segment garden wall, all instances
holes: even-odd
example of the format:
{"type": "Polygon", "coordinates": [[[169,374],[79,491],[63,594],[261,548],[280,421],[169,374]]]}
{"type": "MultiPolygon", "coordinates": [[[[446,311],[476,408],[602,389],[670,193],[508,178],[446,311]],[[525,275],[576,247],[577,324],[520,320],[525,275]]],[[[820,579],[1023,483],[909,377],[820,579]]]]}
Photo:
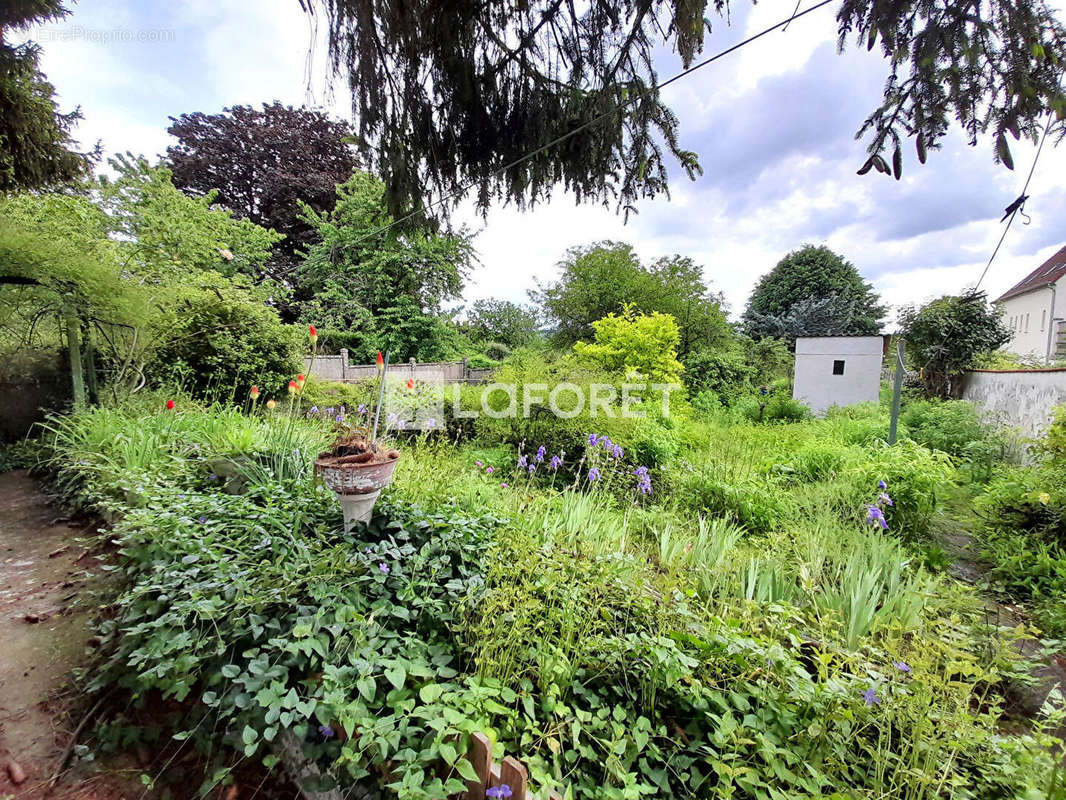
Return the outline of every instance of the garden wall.
{"type": "MultiPolygon", "coordinates": [[[[491,379],[494,370],[486,368],[473,368],[468,366],[465,360],[458,362],[437,362],[417,363],[413,359],[407,362],[390,363],[389,368],[390,375],[419,380],[450,383],[459,382],[482,383],[491,379]]],[[[305,356],[305,368],[309,374],[324,380],[347,382],[356,382],[376,378],[378,373],[376,364],[362,365],[349,364],[347,349],[342,349],[339,355],[318,355],[312,360],[311,356],[305,356]]]]}
{"type": "Polygon", "coordinates": [[[1066,369],[1038,369],[1034,370],[978,370],[967,373],[963,398],[977,403],[985,413],[1006,425],[1020,429],[1025,436],[1037,438],[1045,432],[1052,418],[1052,409],[1058,405],[1066,405],[1066,369]]]}

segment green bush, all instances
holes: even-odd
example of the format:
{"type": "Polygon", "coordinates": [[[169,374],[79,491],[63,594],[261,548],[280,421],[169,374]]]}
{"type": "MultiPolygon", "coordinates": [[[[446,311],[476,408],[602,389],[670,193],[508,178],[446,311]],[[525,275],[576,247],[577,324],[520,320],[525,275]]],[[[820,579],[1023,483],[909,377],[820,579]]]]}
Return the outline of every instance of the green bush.
{"type": "Polygon", "coordinates": [[[810,419],[812,415],[810,409],[802,403],[792,398],[789,394],[782,392],[774,392],[766,396],[755,396],[747,398],[739,404],[740,413],[747,419],[754,422],[769,423],[794,423],[810,419]]]}
{"type": "Polygon", "coordinates": [[[960,459],[966,458],[973,453],[975,443],[988,443],[996,444],[998,440],[991,428],[980,420],[976,406],[970,402],[955,400],[941,401],[930,400],[909,403],[901,415],[901,420],[905,426],[911,439],[930,448],[942,451],[960,459]]]}
{"type": "Polygon", "coordinates": [[[301,359],[305,347],[309,347],[305,329],[282,324],[276,311],[261,304],[204,293],[188,301],[189,307],[177,317],[179,327],[168,332],[167,341],[157,352],[146,370],[157,386],[181,386],[186,392],[201,399],[243,403],[252,385],[257,385],[262,393],[264,402],[271,397],[284,397],[286,384],[303,370],[301,359]]]}
{"type": "Polygon", "coordinates": [[[679,485],[672,487],[678,502],[693,513],[710,517],[726,517],[754,533],[766,533],[773,529],[782,518],[783,508],[778,496],[771,486],[754,479],[737,482],[727,482],[711,474],[701,472],[691,474],[683,478],[679,485]]]}

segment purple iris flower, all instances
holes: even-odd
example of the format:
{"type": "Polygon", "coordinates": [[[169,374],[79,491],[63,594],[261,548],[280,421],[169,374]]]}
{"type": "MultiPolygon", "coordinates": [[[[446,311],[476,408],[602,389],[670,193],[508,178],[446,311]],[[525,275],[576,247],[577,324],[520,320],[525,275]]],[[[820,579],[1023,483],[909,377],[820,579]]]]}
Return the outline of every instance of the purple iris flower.
{"type": "Polygon", "coordinates": [[[335,732],[331,725],[319,725],[318,731],[320,735],[324,738],[329,739],[335,737],[335,732]]]}
{"type": "Polygon", "coordinates": [[[868,504],[867,507],[868,511],[866,521],[869,524],[879,525],[884,530],[888,530],[888,525],[883,512],[877,505],[868,504]]]}
{"type": "Polygon", "coordinates": [[[601,472],[598,468],[592,467],[594,468],[589,469],[588,476],[588,481],[594,481],[598,480],[601,476],[601,472]]]}
{"type": "Polygon", "coordinates": [[[546,449],[542,444],[538,449],[535,456],[535,460],[538,462],[543,462],[545,458],[546,453],[546,449]]]}
{"type": "Polygon", "coordinates": [[[203,516],[199,517],[198,521],[200,524],[204,524],[208,521],[206,516],[203,516]]]}
{"type": "Polygon", "coordinates": [[[560,456],[554,455],[551,460],[550,465],[551,470],[557,470],[562,464],[563,460],[560,456]]]}
{"type": "Polygon", "coordinates": [[[369,408],[364,404],[360,404],[357,409],[357,413],[361,415],[367,413],[369,408]]]}
{"type": "Polygon", "coordinates": [[[873,686],[861,693],[861,695],[867,707],[871,707],[880,703],[880,701],[873,686]]]}
{"type": "Polygon", "coordinates": [[[590,446],[595,446],[600,438],[595,434],[593,433],[588,435],[588,442],[590,446]]]}
{"type": "Polygon", "coordinates": [[[891,497],[885,492],[881,492],[878,497],[878,503],[889,506],[894,506],[894,503],[891,497]]]}
{"type": "Polygon", "coordinates": [[[513,793],[509,785],[505,784],[501,784],[500,786],[490,788],[485,791],[486,797],[497,798],[510,798],[513,793]]]}
{"type": "Polygon", "coordinates": [[[620,459],[623,455],[623,449],[618,445],[613,445],[612,454],[615,459],[620,459]]]}
{"type": "Polygon", "coordinates": [[[309,409],[308,414],[311,415],[316,415],[318,414],[320,410],[318,406],[314,405],[309,409]]]}
{"type": "Polygon", "coordinates": [[[900,671],[906,674],[910,674],[912,671],[912,667],[904,661],[893,661],[893,666],[900,671]]]}
{"type": "Polygon", "coordinates": [[[879,489],[883,490],[887,490],[887,485],[886,481],[882,479],[883,480],[879,480],[878,485],[879,489]]]}
{"type": "Polygon", "coordinates": [[[524,468],[528,466],[528,458],[524,455],[520,455],[517,461],[517,468],[524,468]]]}
{"type": "Polygon", "coordinates": [[[335,416],[335,421],[339,423],[343,423],[344,421],[344,415],[340,414],[339,414],[335,416]]]}
{"type": "Polygon", "coordinates": [[[534,464],[529,464],[528,467],[528,471],[530,475],[534,474],[536,470],[536,465],[534,464]]]}

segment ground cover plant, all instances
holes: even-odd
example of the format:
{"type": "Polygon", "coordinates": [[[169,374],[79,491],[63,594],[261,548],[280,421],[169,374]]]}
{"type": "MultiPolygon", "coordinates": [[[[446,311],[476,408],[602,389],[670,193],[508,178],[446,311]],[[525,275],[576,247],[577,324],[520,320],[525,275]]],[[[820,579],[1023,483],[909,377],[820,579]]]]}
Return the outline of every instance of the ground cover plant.
{"type": "MultiPolygon", "coordinates": [[[[974,593],[924,569],[911,543],[925,537],[942,485],[959,477],[951,457],[908,441],[891,449],[870,434],[886,421],[876,406],[786,424],[750,421],[740,410],[691,411],[632,430],[588,430],[564,452],[536,438],[546,427],[395,433],[403,456],[373,524],[345,533],[334,495],[312,480],[310,460],[333,435],[334,420],[296,393],[291,402],[241,411],[157,395],[55,419],[46,438],[57,488],[69,503],[98,510],[114,521],[106,535],[120,546],[119,582],[102,625],[105,658],[95,685],[120,687],[136,705],[161,697],[181,710],[178,737],[209,752],[217,767],[204,777],[203,794],[231,779],[229,769],[248,758],[276,766],[280,742],[297,742],[325,770],[321,785],[373,783],[400,797],[438,798],[461,788],[467,736],[480,729],[529,765],[534,786],[581,798],[690,797],[1054,797],[1055,762],[1038,720],[1023,732],[1001,725],[1004,686],[1024,669],[1007,640],[985,628],[974,593]],[[646,462],[639,443],[657,428],[671,439],[660,460],[646,462]]],[[[118,718],[104,726],[106,742],[132,736],[118,718]]]]}

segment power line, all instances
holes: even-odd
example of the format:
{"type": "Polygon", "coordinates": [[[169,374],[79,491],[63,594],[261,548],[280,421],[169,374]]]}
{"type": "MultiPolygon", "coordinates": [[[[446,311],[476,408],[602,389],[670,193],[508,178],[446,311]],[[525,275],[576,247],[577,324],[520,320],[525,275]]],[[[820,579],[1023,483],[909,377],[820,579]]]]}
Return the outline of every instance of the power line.
{"type": "Polygon", "coordinates": [[[1018,198],[1008,208],[1014,207],[1010,212],[1009,217],[998,241],[974,288],[975,293],[980,286],[987,274],[989,269],[998,253],[1009,230],[1016,216],[1021,213],[1028,195],[1026,194],[1049,131],[1054,114],[1049,112],[1048,118],[1037,148],[1031,167],[1018,198]]]}
{"type": "MultiPolygon", "coordinates": [[[[832,0],[823,0],[802,11],[796,11],[790,16],[680,72],[655,86],[653,90],[658,91],[721,58],[732,53],[783,26],[829,4],[832,0]]],[[[639,94],[618,104],[589,121],[559,137],[491,172],[486,177],[494,177],[526,161],[563,142],[609,117],[639,99],[639,94]]],[[[427,205],[415,210],[372,232],[356,240],[353,244],[358,244],[390,229],[412,218],[465,193],[485,178],[479,178],[427,205]]]]}

